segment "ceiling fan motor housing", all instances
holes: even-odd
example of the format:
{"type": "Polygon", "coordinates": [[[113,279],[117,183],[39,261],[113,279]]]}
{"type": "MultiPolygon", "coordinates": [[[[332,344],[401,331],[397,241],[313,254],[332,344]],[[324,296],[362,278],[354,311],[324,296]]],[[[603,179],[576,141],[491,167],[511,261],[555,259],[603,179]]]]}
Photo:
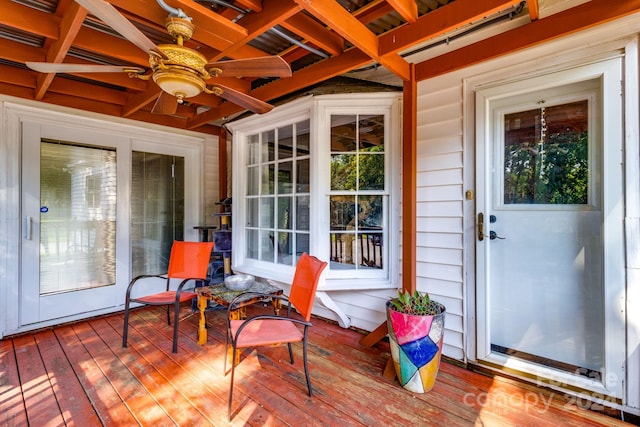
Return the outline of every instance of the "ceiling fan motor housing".
{"type": "Polygon", "coordinates": [[[192,36],[194,27],[189,20],[172,17],[166,19],[166,28],[178,44],[164,44],[157,46],[166,56],[166,60],[158,55],[151,53],[149,60],[153,73],[153,79],[162,90],[176,97],[180,101],[185,98],[189,98],[198,95],[206,89],[206,80],[212,76],[205,68],[207,60],[203,55],[196,51],[182,45],[183,41],[187,40],[192,36]]]}

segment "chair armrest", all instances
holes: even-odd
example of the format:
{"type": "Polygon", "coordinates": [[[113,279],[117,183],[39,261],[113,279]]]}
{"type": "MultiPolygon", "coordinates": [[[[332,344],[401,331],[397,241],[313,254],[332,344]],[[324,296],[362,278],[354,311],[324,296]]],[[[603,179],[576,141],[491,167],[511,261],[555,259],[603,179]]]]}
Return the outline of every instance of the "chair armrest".
{"type": "Polygon", "coordinates": [[[156,278],[167,279],[166,275],[152,275],[146,274],[148,275],[141,275],[136,277],[132,279],[128,286],[126,293],[127,296],[129,296],[134,285],[141,279],[152,278],[156,278]]]}
{"type": "MultiPolygon", "coordinates": [[[[306,327],[311,327],[313,324],[302,319],[298,319],[284,316],[280,316],[268,314],[263,315],[258,315],[247,318],[243,322],[239,327],[236,333],[236,337],[240,335],[243,329],[250,323],[257,320],[269,320],[286,321],[296,323],[304,326],[306,331],[306,327]]],[[[228,329],[230,329],[230,321],[228,318],[228,329]]]]}

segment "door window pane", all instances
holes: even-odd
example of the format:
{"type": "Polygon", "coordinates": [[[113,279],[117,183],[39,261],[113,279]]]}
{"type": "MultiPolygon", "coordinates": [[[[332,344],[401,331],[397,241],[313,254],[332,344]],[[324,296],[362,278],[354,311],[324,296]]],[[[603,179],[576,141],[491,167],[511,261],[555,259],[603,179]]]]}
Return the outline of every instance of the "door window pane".
{"type": "Polygon", "coordinates": [[[162,274],[167,272],[170,251],[174,240],[184,240],[184,158],[154,153],[139,152],[133,151],[132,157],[131,235],[132,255],[132,277],[144,274],[162,274]]]}
{"type": "Polygon", "coordinates": [[[41,230],[40,235],[40,294],[43,295],[111,285],[115,283],[116,178],[116,152],[112,149],[79,145],[59,141],[43,140],[41,144],[40,205],[41,230]]]}
{"type": "Polygon", "coordinates": [[[581,101],[508,114],[504,118],[505,147],[504,152],[504,204],[587,204],[589,191],[588,138],[588,100],[581,101]]]}

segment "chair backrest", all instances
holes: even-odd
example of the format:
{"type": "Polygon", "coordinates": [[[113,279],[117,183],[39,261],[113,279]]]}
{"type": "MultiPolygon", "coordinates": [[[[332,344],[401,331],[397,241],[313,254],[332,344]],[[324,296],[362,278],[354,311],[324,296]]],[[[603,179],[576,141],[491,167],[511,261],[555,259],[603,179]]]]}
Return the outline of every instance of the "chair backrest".
{"type": "Polygon", "coordinates": [[[212,251],[214,244],[213,242],[192,242],[174,241],[171,251],[167,276],[170,278],[197,278],[206,279],[212,251]]]}
{"type": "Polygon", "coordinates": [[[303,253],[300,258],[297,264],[292,284],[289,300],[296,308],[305,320],[309,321],[311,317],[311,311],[315,297],[316,291],[321,273],[327,265],[327,262],[322,261],[313,256],[303,253]]]}

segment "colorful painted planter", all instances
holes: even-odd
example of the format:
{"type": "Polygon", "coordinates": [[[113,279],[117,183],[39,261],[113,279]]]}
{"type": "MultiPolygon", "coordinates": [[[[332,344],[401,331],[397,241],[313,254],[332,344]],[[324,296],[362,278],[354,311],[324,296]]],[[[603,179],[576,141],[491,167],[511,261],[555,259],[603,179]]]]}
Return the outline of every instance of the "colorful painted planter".
{"type": "Polygon", "coordinates": [[[391,354],[397,376],[400,383],[405,389],[417,393],[424,393],[431,390],[437,377],[441,355],[444,330],[445,307],[441,304],[441,313],[434,315],[417,315],[405,314],[394,310],[389,300],[386,304],[387,316],[387,323],[390,341],[391,354]]]}

